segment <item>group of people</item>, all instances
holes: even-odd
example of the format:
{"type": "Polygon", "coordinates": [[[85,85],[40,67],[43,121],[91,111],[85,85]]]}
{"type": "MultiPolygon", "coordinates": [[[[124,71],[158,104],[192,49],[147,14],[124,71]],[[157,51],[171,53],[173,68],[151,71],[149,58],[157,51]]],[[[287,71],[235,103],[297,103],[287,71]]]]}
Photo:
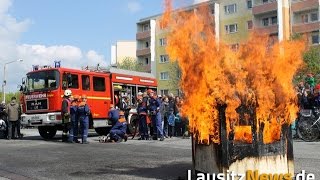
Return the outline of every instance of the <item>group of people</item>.
{"type": "Polygon", "coordinates": [[[68,89],[64,91],[64,97],[62,102],[61,111],[63,129],[62,136],[62,141],[64,142],[75,143],[80,143],[79,138],[78,140],[79,124],[80,122],[81,136],[81,143],[84,144],[88,144],[89,142],[87,141],[89,125],[89,117],[91,112],[89,107],[87,103],[87,97],[86,95],[82,95],[81,97],[77,95],[72,96],[72,91],[68,89]]]}
{"type": "Polygon", "coordinates": [[[183,101],[178,97],[174,97],[172,93],[167,96],[162,97],[158,95],[150,89],[143,93],[139,93],[137,99],[138,103],[137,110],[139,121],[139,132],[140,136],[139,140],[149,140],[151,135],[153,140],[158,140],[159,137],[161,142],[166,138],[174,136],[187,136],[187,128],[188,120],[181,115],[180,109],[182,105],[183,101]],[[151,124],[149,122],[151,118],[151,124]],[[150,129],[150,132],[147,130],[150,129]]]}
{"type": "Polygon", "coordinates": [[[9,140],[14,139],[18,139],[23,137],[24,136],[20,133],[21,119],[21,115],[22,113],[20,104],[17,101],[15,97],[12,97],[10,103],[6,105],[3,101],[1,104],[0,107],[0,118],[2,122],[1,125],[3,129],[2,129],[4,132],[4,138],[8,139],[9,140]]]}
{"type": "MultiPolygon", "coordinates": [[[[188,133],[187,128],[188,124],[188,120],[181,115],[180,111],[183,101],[179,97],[175,97],[171,94],[162,97],[157,95],[153,90],[150,89],[142,93],[143,92],[139,92],[136,99],[135,104],[137,112],[138,118],[138,127],[140,136],[138,140],[148,140],[150,139],[163,141],[166,138],[171,138],[174,136],[179,136],[188,137],[188,133]]],[[[131,107],[129,104],[129,97],[122,95],[119,100],[120,101],[110,105],[110,109],[108,115],[109,119],[112,123],[113,127],[109,134],[111,138],[109,141],[116,142],[120,142],[124,139],[127,140],[127,134],[130,133],[135,134],[135,132],[132,132],[131,125],[128,125],[128,118],[131,107]],[[122,115],[124,117],[122,122],[120,120],[122,115]]]]}
{"type": "Polygon", "coordinates": [[[310,73],[309,75],[308,73],[304,81],[299,83],[296,88],[298,95],[298,99],[300,108],[303,109],[311,109],[314,107],[320,107],[320,84],[316,84],[314,76],[310,73]]]}

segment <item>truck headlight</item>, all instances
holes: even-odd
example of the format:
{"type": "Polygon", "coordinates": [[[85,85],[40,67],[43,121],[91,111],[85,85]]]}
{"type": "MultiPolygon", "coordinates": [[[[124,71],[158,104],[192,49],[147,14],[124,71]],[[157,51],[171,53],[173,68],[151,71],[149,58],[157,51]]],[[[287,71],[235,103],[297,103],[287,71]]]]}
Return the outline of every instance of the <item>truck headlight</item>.
{"type": "Polygon", "coordinates": [[[49,120],[55,120],[55,115],[49,115],[49,120]]]}

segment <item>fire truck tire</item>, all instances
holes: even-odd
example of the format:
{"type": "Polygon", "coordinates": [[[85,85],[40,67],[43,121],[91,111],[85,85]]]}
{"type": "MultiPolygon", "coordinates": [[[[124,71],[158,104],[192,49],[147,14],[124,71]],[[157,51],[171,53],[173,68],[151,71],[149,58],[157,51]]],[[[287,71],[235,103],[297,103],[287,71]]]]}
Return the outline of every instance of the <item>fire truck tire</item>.
{"type": "Polygon", "coordinates": [[[96,133],[101,136],[106,135],[108,135],[111,129],[111,127],[102,127],[98,128],[95,128],[96,133]]]}
{"type": "Polygon", "coordinates": [[[45,139],[51,139],[56,135],[57,129],[56,127],[52,126],[39,126],[38,129],[40,136],[45,139]]]}

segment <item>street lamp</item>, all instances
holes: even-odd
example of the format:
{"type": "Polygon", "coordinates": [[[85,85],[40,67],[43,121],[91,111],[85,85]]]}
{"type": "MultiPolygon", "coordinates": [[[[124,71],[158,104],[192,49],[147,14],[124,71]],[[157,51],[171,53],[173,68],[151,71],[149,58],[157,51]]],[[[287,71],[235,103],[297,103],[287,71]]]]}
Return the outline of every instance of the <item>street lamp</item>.
{"type": "Polygon", "coordinates": [[[5,93],[6,79],[6,65],[9,64],[16,62],[20,62],[24,61],[21,59],[19,59],[17,60],[4,63],[4,73],[3,71],[4,75],[3,77],[4,77],[2,88],[3,92],[3,102],[5,102],[5,93]]]}

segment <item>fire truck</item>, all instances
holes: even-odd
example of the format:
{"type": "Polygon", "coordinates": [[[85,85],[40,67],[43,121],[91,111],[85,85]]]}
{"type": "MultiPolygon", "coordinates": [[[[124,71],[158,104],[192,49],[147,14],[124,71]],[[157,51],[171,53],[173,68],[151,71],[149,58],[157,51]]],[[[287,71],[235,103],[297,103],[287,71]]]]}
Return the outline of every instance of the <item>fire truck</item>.
{"type": "Polygon", "coordinates": [[[137,104],[136,99],[138,93],[146,91],[148,89],[156,90],[157,86],[157,82],[155,78],[152,74],[125,70],[114,68],[88,67],[80,69],[73,69],[60,67],[60,62],[55,62],[54,66],[33,66],[32,71],[27,73],[25,78],[22,81],[22,85],[20,90],[22,95],[20,99],[23,111],[21,120],[21,124],[25,126],[37,127],[41,137],[45,139],[50,139],[54,137],[58,130],[62,130],[61,106],[64,90],[70,89],[73,95],[86,95],[88,100],[87,102],[91,109],[90,124],[90,128],[94,128],[99,135],[105,135],[110,131],[112,122],[108,120],[108,112],[112,103],[116,105],[121,101],[121,97],[125,96],[129,98],[129,104],[131,107],[129,118],[129,123],[132,123],[137,118],[136,109],[137,104]]]}

